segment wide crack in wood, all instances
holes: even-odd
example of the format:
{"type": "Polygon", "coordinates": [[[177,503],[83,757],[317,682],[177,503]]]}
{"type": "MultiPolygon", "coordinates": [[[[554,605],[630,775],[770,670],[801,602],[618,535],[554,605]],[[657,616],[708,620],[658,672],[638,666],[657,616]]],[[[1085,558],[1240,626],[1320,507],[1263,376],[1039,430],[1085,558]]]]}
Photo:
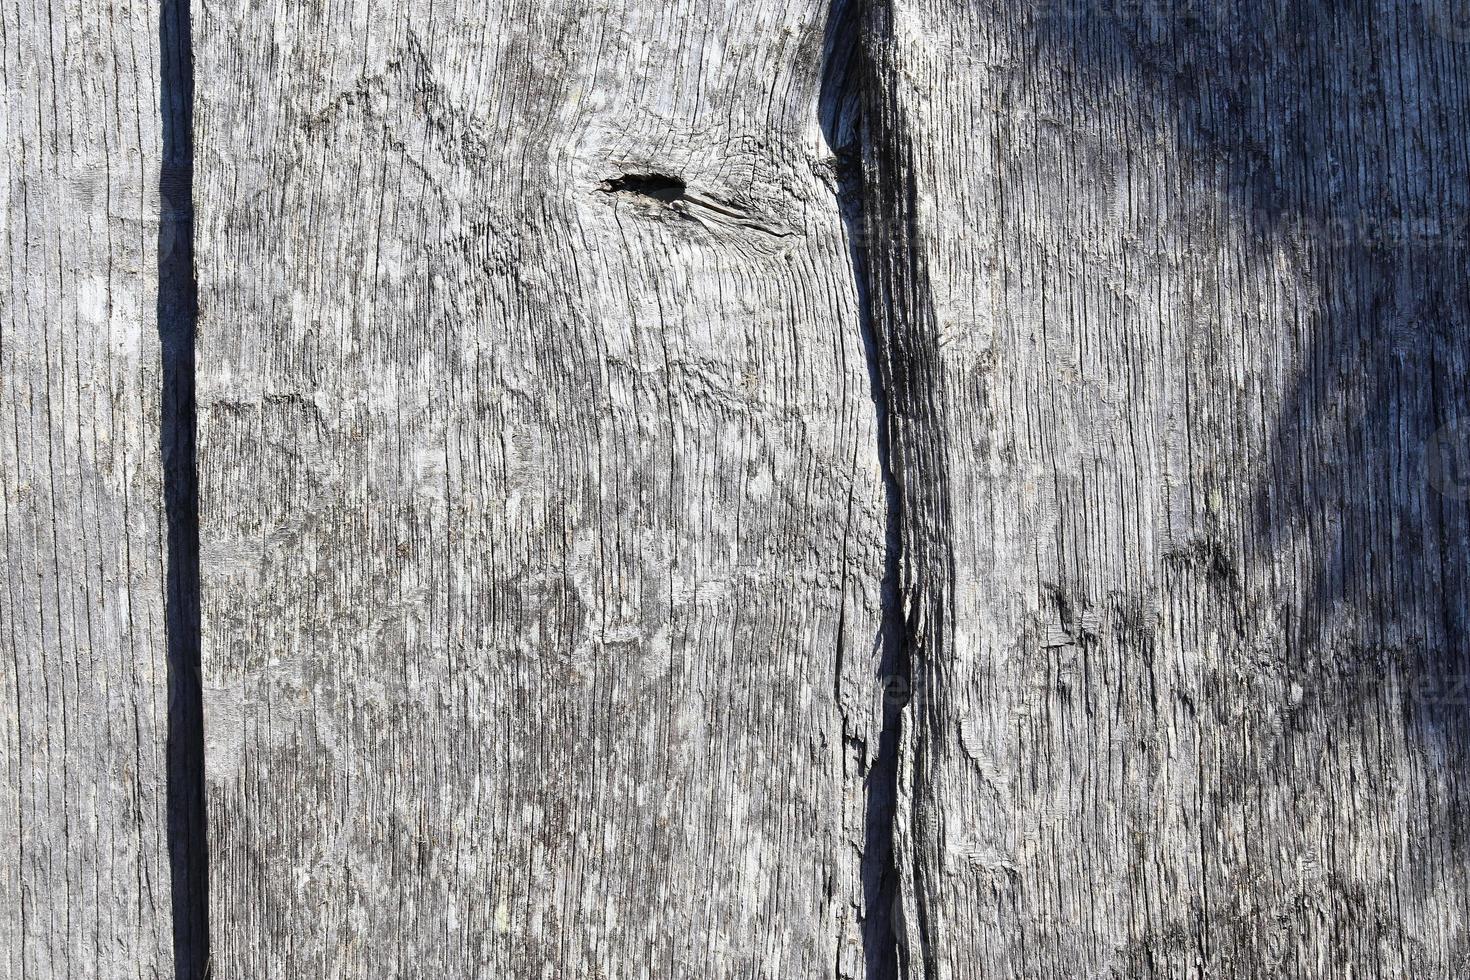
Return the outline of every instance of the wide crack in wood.
{"type": "Polygon", "coordinates": [[[888,392],[883,378],[881,345],[875,329],[864,216],[865,188],[861,160],[861,54],[859,40],[861,5],[857,0],[834,0],[827,20],[819,108],[822,130],[835,155],[833,171],[837,199],[850,244],[850,258],[858,301],[858,330],[864,350],[875,417],[876,447],[885,493],[885,540],[877,671],[882,690],[882,719],[876,755],[870,760],[864,782],[865,804],[864,850],[862,859],[864,972],[867,980],[896,980],[905,951],[901,949],[896,918],[900,881],[895,846],[902,725],[911,683],[900,576],[903,559],[902,492],[892,466],[888,392]]]}
{"type": "Polygon", "coordinates": [[[193,55],[189,0],[164,0],[159,11],[160,81],[160,118],[163,142],[159,189],[160,220],[157,247],[158,283],[156,311],[161,354],[161,462],[167,533],[166,596],[166,653],[168,694],[166,762],[167,818],[175,976],[178,980],[203,980],[209,970],[208,879],[201,661],[198,482],[196,457],[195,358],[197,288],[194,270],[192,186],[193,140],[193,55]]]}

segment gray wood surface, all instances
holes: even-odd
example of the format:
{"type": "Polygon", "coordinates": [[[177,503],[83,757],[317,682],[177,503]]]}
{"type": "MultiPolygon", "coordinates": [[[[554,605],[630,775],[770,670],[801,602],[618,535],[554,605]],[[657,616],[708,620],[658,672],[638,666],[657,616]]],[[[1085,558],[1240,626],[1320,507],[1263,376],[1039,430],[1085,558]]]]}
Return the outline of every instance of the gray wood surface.
{"type": "Polygon", "coordinates": [[[227,3],[163,4],[24,4],[0,12],[8,160],[0,393],[0,663],[0,977],[189,977],[303,977],[1444,978],[1467,976],[1470,580],[1470,24],[1443,0],[1149,5],[1072,0],[647,2],[227,3]]]}
{"type": "Polygon", "coordinates": [[[819,113],[827,11],[811,0],[718,4],[473,3],[199,5],[195,15],[203,624],[214,965],[216,977],[807,977],[863,975],[865,777],[876,756],[886,511],[875,410],[834,154],[819,113]]]}
{"type": "Polygon", "coordinates": [[[162,365],[159,336],[160,189],[165,160],[160,95],[159,10],[148,4],[26,3],[0,11],[0,61],[6,99],[0,117],[8,159],[3,191],[5,283],[0,331],[0,643],[0,940],[0,977],[33,980],[174,976],[165,753],[167,733],[166,564],[161,417],[162,365]]]}
{"type": "Polygon", "coordinates": [[[1466,380],[1469,48],[1446,8],[1384,2],[1172,5],[883,1],[868,5],[868,227],[903,515],[903,580],[915,690],[904,733],[898,837],[906,977],[1457,977],[1466,975],[1466,579],[1466,380]]]}

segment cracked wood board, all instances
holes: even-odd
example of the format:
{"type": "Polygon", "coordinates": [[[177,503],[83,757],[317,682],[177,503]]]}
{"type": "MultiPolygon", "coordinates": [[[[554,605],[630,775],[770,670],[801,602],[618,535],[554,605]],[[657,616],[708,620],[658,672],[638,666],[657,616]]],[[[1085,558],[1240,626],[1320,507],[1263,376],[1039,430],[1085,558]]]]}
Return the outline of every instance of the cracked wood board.
{"type": "Polygon", "coordinates": [[[915,677],[904,747],[898,827],[907,977],[1458,977],[1466,974],[1466,552],[1467,348],[1470,48],[1432,4],[1217,3],[1189,12],[1101,4],[873,2],[863,37],[869,60],[868,229],[904,513],[904,591],[915,677]]]}
{"type": "Polygon", "coordinates": [[[818,118],[827,11],[816,2],[586,4],[544,3],[199,4],[196,9],[201,525],[214,977],[861,976],[865,776],[875,754],[885,511],[875,406],[831,149],[818,118]]]}
{"type": "Polygon", "coordinates": [[[5,582],[0,607],[4,667],[0,669],[0,839],[0,976],[22,980],[173,977],[170,875],[167,843],[165,743],[167,733],[166,574],[157,256],[172,230],[160,227],[160,179],[165,153],[160,100],[159,10],[150,4],[13,4],[0,16],[7,178],[3,184],[8,285],[0,329],[0,567],[5,582]]]}

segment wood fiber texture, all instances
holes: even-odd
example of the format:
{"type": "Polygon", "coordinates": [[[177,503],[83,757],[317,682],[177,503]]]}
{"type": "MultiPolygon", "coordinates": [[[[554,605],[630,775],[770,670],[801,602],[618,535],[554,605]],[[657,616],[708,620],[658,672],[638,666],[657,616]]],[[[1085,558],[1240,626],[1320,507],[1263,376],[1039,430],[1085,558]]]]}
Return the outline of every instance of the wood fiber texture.
{"type": "Polygon", "coordinates": [[[173,977],[165,751],[167,733],[166,572],[157,256],[169,233],[159,202],[164,160],[157,6],[141,3],[21,2],[0,11],[0,50],[5,96],[0,122],[8,158],[2,198],[6,280],[0,329],[0,571],[5,581],[0,596],[0,766],[0,976],[17,980],[173,977]]]}
{"type": "Polygon", "coordinates": [[[875,403],[839,195],[842,171],[819,117],[827,11],[817,2],[641,2],[203,3],[195,6],[199,319],[199,445],[213,976],[218,977],[827,977],[863,975],[865,779],[876,757],[886,512],[875,403]]]}
{"type": "Polygon", "coordinates": [[[1442,9],[1410,2],[1258,2],[1181,5],[884,0],[870,4],[864,24],[867,233],[902,515],[903,589],[914,690],[904,727],[898,842],[906,977],[1459,977],[1467,974],[1467,490],[1467,254],[1470,34],[1442,9]]]}

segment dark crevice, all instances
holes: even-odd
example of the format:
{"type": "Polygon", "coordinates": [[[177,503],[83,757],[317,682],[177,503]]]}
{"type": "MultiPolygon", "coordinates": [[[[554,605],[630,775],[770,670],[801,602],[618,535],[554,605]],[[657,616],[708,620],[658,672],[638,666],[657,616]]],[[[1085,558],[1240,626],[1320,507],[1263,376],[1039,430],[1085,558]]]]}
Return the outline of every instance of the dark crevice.
{"type": "Polygon", "coordinates": [[[864,348],[876,423],[877,452],[885,491],[885,549],[877,670],[883,693],[882,725],[876,754],[870,761],[865,783],[865,843],[862,867],[864,960],[866,980],[892,980],[908,973],[899,913],[900,881],[895,846],[902,724],[911,686],[906,624],[901,596],[902,534],[902,492],[892,468],[889,399],[882,368],[882,352],[874,321],[864,210],[865,197],[862,161],[862,54],[860,42],[861,0],[833,0],[826,25],[819,110],[823,132],[835,155],[833,176],[840,211],[847,234],[858,302],[860,336],[864,348]]]}
{"type": "Polygon", "coordinates": [[[657,173],[645,173],[641,174],[627,174],[603,181],[598,188],[602,192],[611,194],[618,193],[625,193],[668,204],[684,199],[687,189],[686,182],[679,177],[657,173]]]}
{"type": "Polygon", "coordinates": [[[691,192],[684,178],[657,172],[631,173],[601,181],[595,190],[611,196],[629,198],[650,208],[664,208],[682,218],[704,226],[723,226],[751,231],[777,238],[789,237],[795,233],[780,221],[737,201],[726,200],[707,194],[691,192]]]}
{"type": "Polygon", "coordinates": [[[161,447],[167,534],[166,601],[166,649],[168,682],[167,749],[167,819],[175,974],[177,980],[201,980],[207,975],[209,959],[207,911],[208,866],[204,786],[204,751],[200,651],[199,536],[195,435],[195,346],[197,294],[193,263],[192,156],[193,66],[189,0],[163,0],[159,18],[162,155],[159,194],[157,325],[161,352],[161,447]]]}

